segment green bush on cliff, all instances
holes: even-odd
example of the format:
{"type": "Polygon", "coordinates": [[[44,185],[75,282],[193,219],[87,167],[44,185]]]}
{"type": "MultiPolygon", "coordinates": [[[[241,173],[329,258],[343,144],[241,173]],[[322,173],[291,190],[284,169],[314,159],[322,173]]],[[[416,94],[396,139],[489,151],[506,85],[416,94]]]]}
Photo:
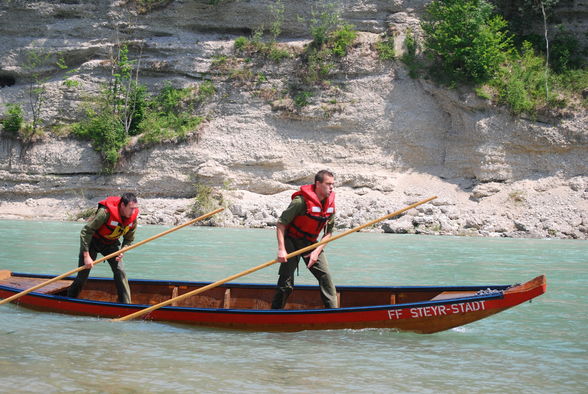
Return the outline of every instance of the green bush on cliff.
{"type": "Polygon", "coordinates": [[[498,89],[498,94],[499,102],[508,105],[515,114],[526,113],[531,113],[537,107],[549,104],[555,104],[553,93],[546,95],[545,87],[549,80],[549,76],[545,71],[544,60],[536,55],[533,50],[531,44],[527,42],[523,46],[521,54],[512,57],[501,69],[497,77],[492,80],[490,84],[498,89]]]}
{"type": "Polygon", "coordinates": [[[245,37],[238,37],[234,43],[235,50],[250,56],[256,55],[256,56],[268,58],[277,63],[279,63],[283,60],[292,57],[292,53],[287,48],[279,46],[275,41],[265,42],[258,37],[253,37],[252,39],[248,39],[245,37]]]}
{"type": "Polygon", "coordinates": [[[409,75],[413,78],[418,78],[422,71],[422,66],[418,59],[417,53],[419,48],[417,40],[414,31],[408,30],[404,42],[406,50],[401,58],[402,62],[406,65],[409,71],[409,75]]]}
{"type": "MultiPolygon", "coordinates": [[[[122,149],[129,143],[131,136],[139,136],[139,141],[144,144],[152,144],[169,140],[182,140],[203,121],[203,117],[192,115],[195,101],[199,103],[214,94],[214,87],[205,83],[204,93],[196,98],[192,97],[192,89],[177,89],[168,84],[163,88],[159,94],[152,98],[145,92],[140,95],[141,101],[137,106],[141,110],[136,112],[137,116],[131,120],[132,127],[127,130],[120,118],[111,112],[108,105],[99,105],[99,111],[88,110],[86,119],[73,126],[73,134],[81,138],[91,140],[93,146],[103,157],[107,173],[112,170],[120,158],[122,149]]],[[[104,93],[101,99],[103,103],[108,93],[104,93]]]]}
{"type": "Polygon", "coordinates": [[[378,53],[378,57],[382,60],[394,60],[395,56],[396,56],[395,47],[394,37],[386,37],[381,41],[377,42],[375,45],[376,50],[378,53]]]}
{"type": "Polygon", "coordinates": [[[302,21],[307,23],[311,35],[313,39],[312,44],[313,45],[318,48],[325,44],[330,37],[330,34],[338,28],[342,23],[339,9],[335,2],[323,0],[319,0],[311,8],[311,16],[306,20],[302,19],[302,21]]]}
{"type": "MultiPolygon", "coordinates": [[[[508,107],[515,114],[527,113],[532,116],[541,111],[557,109],[574,102],[580,102],[584,107],[588,101],[582,98],[580,93],[588,88],[588,72],[585,68],[578,41],[570,34],[561,28],[550,42],[551,53],[547,59],[545,36],[512,36],[506,29],[508,24],[504,18],[493,13],[493,6],[485,0],[435,0],[426,7],[427,12],[422,26],[425,33],[424,47],[431,63],[430,74],[438,80],[451,86],[462,84],[473,84],[481,96],[508,107]],[[532,41],[526,41],[523,37],[529,37],[532,41]],[[518,43],[518,50],[513,43],[518,43]]],[[[511,20],[510,26],[519,25],[511,20]]]]}
{"type": "Polygon", "coordinates": [[[91,102],[92,109],[88,109],[86,118],[72,127],[74,135],[92,141],[93,146],[103,157],[106,172],[111,172],[120,158],[122,150],[129,142],[131,136],[139,136],[139,142],[150,144],[173,139],[182,139],[200,124],[203,118],[192,115],[195,106],[202,103],[214,94],[216,88],[209,82],[202,83],[198,97],[193,96],[193,89],[178,89],[167,83],[154,98],[149,95],[147,88],[139,83],[139,76],[136,63],[129,58],[129,51],[126,45],[120,45],[112,58],[112,78],[104,88],[100,96],[91,102]]]}
{"type": "Polygon", "coordinates": [[[588,92],[588,70],[584,68],[582,69],[578,69],[570,70],[558,75],[554,76],[556,86],[561,90],[577,96],[579,100],[585,108],[588,108],[588,96],[584,95],[578,92],[588,92]]]}
{"type": "Polygon", "coordinates": [[[215,87],[213,82],[211,81],[204,81],[203,83],[199,85],[198,90],[197,99],[199,102],[203,102],[212,97],[213,97],[216,92],[216,87],[215,87]]]}
{"type": "MultiPolygon", "coordinates": [[[[222,207],[226,207],[226,202],[223,197],[223,195],[219,190],[205,184],[203,184],[198,182],[194,184],[194,197],[193,202],[188,212],[188,217],[195,218],[222,207]]],[[[201,224],[212,226],[216,225],[221,220],[218,214],[217,215],[206,219],[201,224]]]]}
{"type": "Polygon", "coordinates": [[[332,31],[328,33],[326,38],[321,36],[319,40],[315,40],[308,45],[304,53],[305,67],[302,71],[302,78],[304,82],[311,85],[323,82],[335,68],[337,63],[342,57],[346,56],[349,49],[357,37],[357,33],[352,25],[342,24],[332,31]]]}
{"type": "Polygon", "coordinates": [[[348,49],[353,43],[357,37],[357,33],[355,30],[353,25],[346,24],[341,26],[332,33],[330,38],[332,48],[331,50],[334,55],[340,57],[346,56],[348,49]]]}
{"type": "Polygon", "coordinates": [[[2,129],[6,132],[18,138],[23,142],[28,143],[32,141],[36,136],[40,136],[44,134],[44,131],[40,128],[35,128],[33,122],[25,122],[24,119],[23,110],[20,104],[8,104],[6,113],[4,118],[2,121],[2,129]]]}
{"type": "Polygon", "coordinates": [[[267,11],[269,14],[269,31],[270,35],[269,39],[263,39],[267,28],[263,24],[255,28],[250,38],[238,37],[234,43],[235,50],[250,56],[254,55],[268,58],[279,64],[284,59],[292,57],[292,54],[288,48],[277,43],[277,39],[282,31],[282,26],[284,18],[285,7],[282,0],[275,0],[268,6],[267,11]]]}
{"type": "Polygon", "coordinates": [[[499,70],[502,63],[507,60],[512,50],[512,39],[506,31],[507,23],[501,16],[493,15],[493,5],[483,0],[437,0],[428,4],[422,27],[426,35],[425,42],[426,52],[436,66],[430,70],[439,78],[451,84],[472,82],[476,83],[485,82],[494,77],[499,70]]]}
{"type": "Polygon", "coordinates": [[[101,153],[105,163],[107,172],[112,170],[120,157],[120,151],[126,145],[128,138],[123,126],[119,120],[107,113],[96,113],[89,110],[87,119],[74,125],[73,130],[73,134],[81,138],[90,140],[95,150],[101,153]]]}
{"type": "Polygon", "coordinates": [[[130,136],[138,135],[141,131],[140,125],[146,115],[147,99],[146,87],[134,84],[127,94],[121,94],[120,82],[111,85],[103,90],[101,95],[90,104],[96,109],[87,109],[86,118],[73,126],[72,133],[80,138],[90,140],[95,150],[101,153],[105,166],[105,172],[111,172],[119,159],[121,150],[128,142],[130,136]]]}
{"type": "Polygon", "coordinates": [[[172,112],[165,114],[158,114],[151,111],[142,123],[140,128],[145,131],[140,136],[139,141],[144,144],[153,144],[161,142],[174,140],[181,141],[185,139],[190,131],[194,130],[202,122],[203,118],[184,113],[176,114],[172,112]]]}
{"type": "Polygon", "coordinates": [[[300,71],[302,81],[306,84],[310,85],[322,83],[335,68],[338,60],[347,55],[348,50],[351,46],[357,37],[357,32],[353,25],[345,24],[341,17],[340,6],[332,1],[321,0],[311,7],[311,16],[307,19],[300,19],[300,21],[306,24],[312,37],[312,42],[306,46],[302,59],[304,66],[300,71]]]}
{"type": "Polygon", "coordinates": [[[17,135],[21,129],[24,121],[23,115],[23,111],[21,106],[17,104],[8,104],[6,113],[4,118],[2,122],[3,130],[7,132],[12,134],[17,135]]]}
{"type": "Polygon", "coordinates": [[[199,87],[198,92],[195,96],[192,88],[175,88],[168,83],[147,105],[147,112],[144,120],[140,123],[139,128],[141,132],[140,141],[145,144],[152,144],[168,140],[174,140],[181,141],[203,121],[204,117],[191,115],[194,111],[195,106],[202,103],[215,94],[216,90],[212,81],[205,81],[199,87]]]}

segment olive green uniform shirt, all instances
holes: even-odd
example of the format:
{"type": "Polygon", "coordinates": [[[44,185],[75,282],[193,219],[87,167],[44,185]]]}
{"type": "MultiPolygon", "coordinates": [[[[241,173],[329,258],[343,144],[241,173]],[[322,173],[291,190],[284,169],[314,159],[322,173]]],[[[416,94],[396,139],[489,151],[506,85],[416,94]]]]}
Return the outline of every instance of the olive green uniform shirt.
{"type": "MultiPolygon", "coordinates": [[[[100,207],[91,221],[89,222],[82,228],[80,236],[81,244],[81,251],[89,251],[89,246],[92,240],[93,234],[103,225],[108,221],[110,215],[107,209],[103,207],[100,207]]],[[[134,241],[136,225],[136,220],[133,226],[123,237],[121,248],[131,245],[134,241]]]]}
{"type": "MultiPolygon", "coordinates": [[[[285,225],[289,224],[293,221],[296,216],[302,216],[306,214],[307,209],[306,204],[302,196],[298,195],[291,202],[287,209],[283,211],[279,219],[278,218],[278,223],[285,225]]],[[[329,219],[325,227],[325,235],[333,232],[335,221],[335,215],[332,215],[329,219]]]]}

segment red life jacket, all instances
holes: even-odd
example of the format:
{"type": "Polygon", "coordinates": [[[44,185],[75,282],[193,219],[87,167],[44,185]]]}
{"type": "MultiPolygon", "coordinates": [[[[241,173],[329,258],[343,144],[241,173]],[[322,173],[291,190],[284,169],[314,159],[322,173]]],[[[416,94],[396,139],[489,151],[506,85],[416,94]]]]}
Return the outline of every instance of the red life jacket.
{"type": "Polygon", "coordinates": [[[306,204],[306,211],[305,215],[296,216],[292,222],[288,226],[286,232],[287,236],[298,239],[303,238],[311,242],[315,242],[328,221],[335,214],[335,194],[333,191],[322,204],[315,191],[315,185],[305,185],[292,195],[292,199],[298,196],[302,196],[306,204]]]}
{"type": "Polygon", "coordinates": [[[110,196],[98,203],[99,207],[103,207],[108,211],[109,215],[107,222],[103,225],[94,233],[93,237],[99,239],[105,243],[113,243],[120,237],[125,235],[128,231],[132,229],[139,213],[139,209],[134,210],[132,217],[123,221],[119,213],[119,205],[121,198],[120,196],[110,196]]]}

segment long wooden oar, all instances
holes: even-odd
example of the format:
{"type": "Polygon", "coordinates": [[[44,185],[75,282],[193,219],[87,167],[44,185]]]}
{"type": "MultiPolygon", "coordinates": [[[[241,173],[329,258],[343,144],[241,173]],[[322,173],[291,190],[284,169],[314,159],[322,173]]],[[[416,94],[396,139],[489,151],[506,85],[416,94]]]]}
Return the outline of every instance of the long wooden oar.
{"type": "MultiPolygon", "coordinates": [[[[279,262],[275,259],[270,261],[213,283],[189,292],[136,312],[116,319],[111,319],[114,321],[126,321],[146,314],[161,307],[166,306],[194,295],[201,293],[230,281],[249,274],[279,262]]],[[[402,209],[374,220],[355,228],[346,231],[340,234],[318,242],[286,255],[286,259],[293,257],[314,249],[319,246],[333,241],[372,225],[398,215],[408,210],[437,198],[437,196],[434,196],[408,206],[402,209]]]]}
{"type": "MultiPolygon", "coordinates": [[[[102,262],[127,251],[133,249],[146,243],[166,235],[196,222],[207,218],[221,212],[225,208],[220,208],[213,211],[189,221],[183,224],[170,229],[151,237],[124,248],[94,261],[94,265],[102,262]]],[[[46,286],[56,281],[85,269],[87,269],[83,266],[81,266],[40,284],[34,286],[30,288],[5,299],[0,301],[0,305],[12,301],[33,291],[46,286]]]]}

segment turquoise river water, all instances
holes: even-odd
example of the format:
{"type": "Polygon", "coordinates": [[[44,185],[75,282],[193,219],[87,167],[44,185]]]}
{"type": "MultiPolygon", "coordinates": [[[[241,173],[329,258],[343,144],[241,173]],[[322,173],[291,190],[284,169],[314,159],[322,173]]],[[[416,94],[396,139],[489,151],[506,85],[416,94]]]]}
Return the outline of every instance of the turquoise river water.
{"type": "MultiPolygon", "coordinates": [[[[142,321],[114,322],[104,319],[35,312],[9,304],[0,306],[0,392],[92,392],[100,393],[187,392],[273,392],[458,393],[588,393],[588,241],[472,238],[355,233],[334,242],[326,247],[335,283],[342,285],[435,285],[514,284],[545,273],[548,281],[547,293],[535,300],[480,321],[455,329],[431,335],[398,332],[380,329],[360,330],[306,331],[295,333],[240,332],[142,321]]],[[[189,227],[129,251],[125,257],[126,270],[130,278],[215,281],[276,258],[275,231],[189,227]]],[[[76,268],[80,223],[17,221],[0,220],[0,269],[57,275],[76,268]]],[[[238,282],[275,283],[278,275],[275,265],[242,278],[238,282]]],[[[162,226],[142,226],[138,232],[138,241],[168,229],[162,226]]],[[[92,270],[92,276],[112,276],[108,264],[100,264],[92,270]]],[[[307,270],[301,268],[297,283],[314,284],[315,280],[307,270]]]]}

